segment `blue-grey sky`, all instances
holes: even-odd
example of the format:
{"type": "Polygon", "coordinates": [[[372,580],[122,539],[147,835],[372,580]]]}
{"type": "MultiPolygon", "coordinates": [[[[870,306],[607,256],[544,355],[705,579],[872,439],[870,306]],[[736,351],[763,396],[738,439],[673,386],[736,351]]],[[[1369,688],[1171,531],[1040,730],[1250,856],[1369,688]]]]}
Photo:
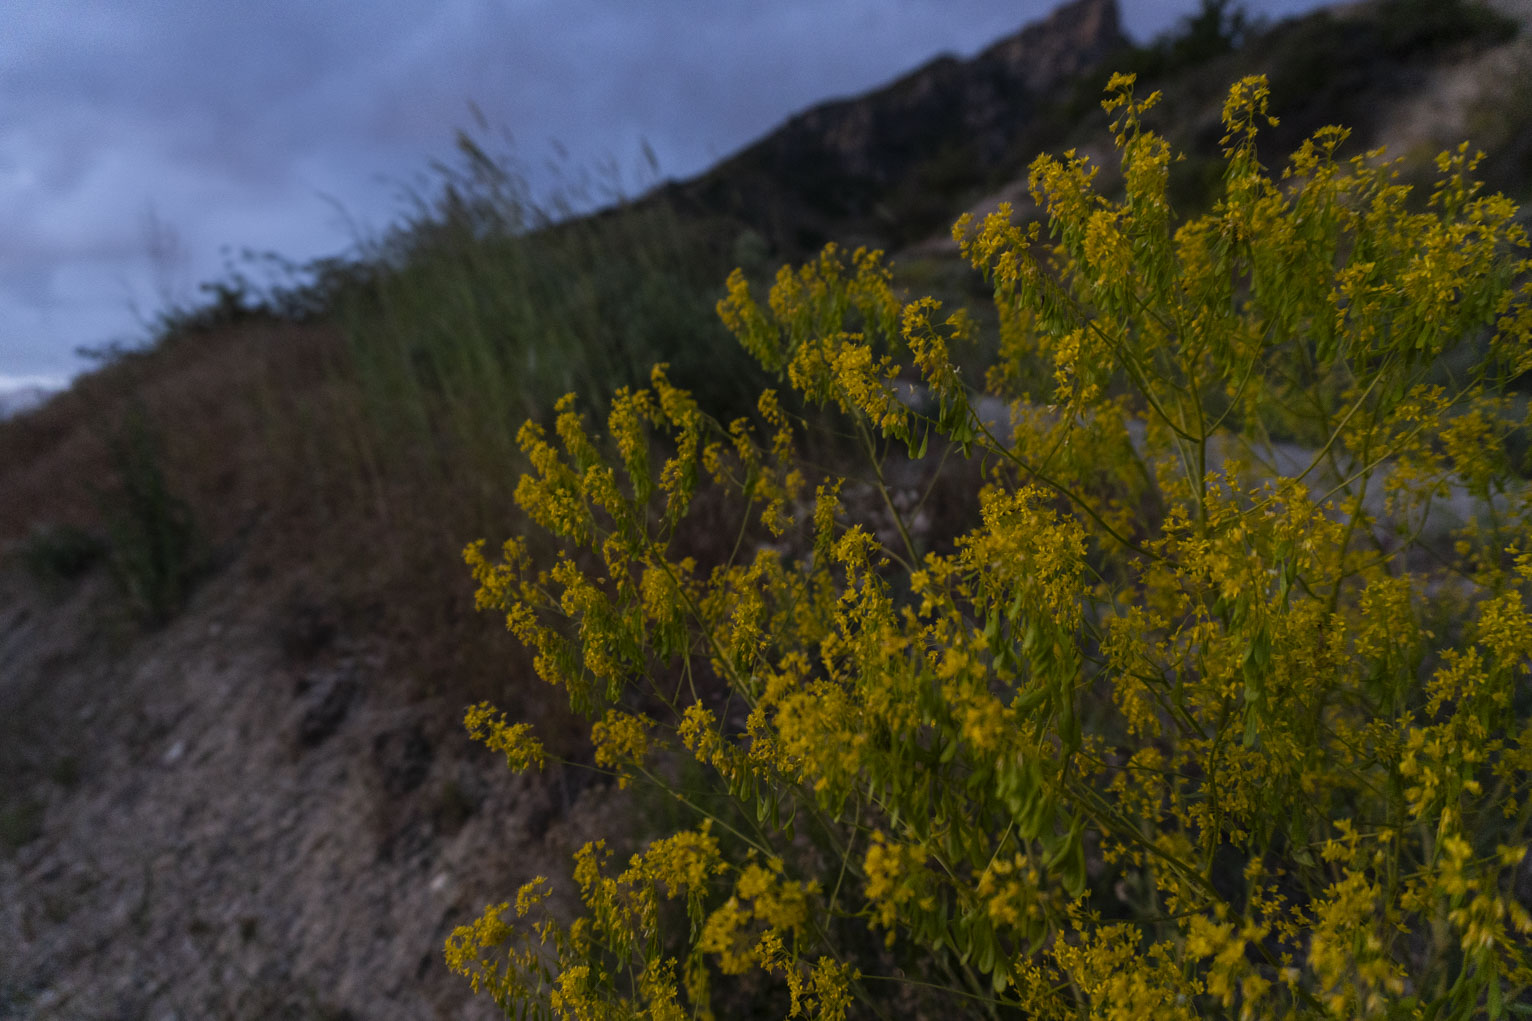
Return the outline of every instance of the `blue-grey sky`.
{"type": "MultiPolygon", "coordinates": [[[[170,299],[192,300],[197,282],[220,277],[226,251],[273,251],[299,262],[344,251],[356,237],[384,228],[400,208],[400,192],[434,160],[451,157],[455,131],[471,124],[471,102],[493,128],[508,132],[521,159],[536,169],[563,147],[575,169],[614,160],[636,187],[644,140],[655,151],[663,177],[690,177],[813,103],[868,91],[944,52],[965,56],[1047,14],[1057,0],[637,0],[269,0],[241,5],[190,0],[3,0],[0,16],[0,387],[33,380],[61,381],[84,366],[74,349],[143,337],[133,307],[148,316],[170,299]]],[[[1119,0],[1129,34],[1148,39],[1197,8],[1197,0],[1119,0]]],[[[1320,6],[1324,0],[1249,0],[1247,10],[1272,18],[1320,6]]]]}

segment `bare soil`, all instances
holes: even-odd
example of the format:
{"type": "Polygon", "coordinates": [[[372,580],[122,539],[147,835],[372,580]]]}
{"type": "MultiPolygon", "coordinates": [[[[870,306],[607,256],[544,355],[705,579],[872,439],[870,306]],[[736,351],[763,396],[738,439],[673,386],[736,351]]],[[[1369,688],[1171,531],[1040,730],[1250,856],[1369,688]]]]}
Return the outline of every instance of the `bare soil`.
{"type": "Polygon", "coordinates": [[[465,1018],[497,1016],[442,960],[445,936],[537,874],[566,875],[571,852],[613,819],[604,788],[584,788],[579,770],[513,775],[498,756],[470,742],[460,723],[465,705],[484,697],[553,731],[551,747],[561,747],[550,690],[523,666],[512,639],[491,619],[476,615],[454,525],[384,524],[351,501],[306,486],[302,422],[315,420],[330,375],[307,367],[338,347],[336,336],[297,327],[236,331],[103,369],[44,407],[0,425],[0,1019],[465,1018]],[[132,618],[104,560],[73,580],[46,584],[22,568],[29,530],[40,524],[99,529],[101,493],[114,484],[102,437],[133,402],[146,407],[161,437],[168,486],[188,501],[207,545],[206,565],[186,604],[155,629],[132,618]]]}
{"type": "Polygon", "coordinates": [[[562,873],[605,792],[575,790],[560,773],[521,777],[469,742],[458,723],[463,707],[439,699],[400,704],[379,644],[338,634],[305,648],[273,614],[260,586],[235,568],[206,583],[187,610],[159,632],[137,636],[118,619],[114,594],[100,572],[63,597],[51,597],[14,571],[0,575],[0,750],[5,820],[0,868],[0,1016],[48,1018],[406,1018],[495,1016],[489,1002],[470,1003],[468,985],[443,965],[442,944],[448,933],[537,873],[562,873]]]}

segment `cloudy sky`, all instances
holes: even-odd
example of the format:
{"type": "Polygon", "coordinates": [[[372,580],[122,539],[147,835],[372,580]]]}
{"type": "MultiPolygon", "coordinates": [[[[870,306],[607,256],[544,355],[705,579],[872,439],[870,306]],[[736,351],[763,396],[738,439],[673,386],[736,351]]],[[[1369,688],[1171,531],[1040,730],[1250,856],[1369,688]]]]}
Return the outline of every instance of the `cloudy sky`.
{"type": "MultiPolygon", "coordinates": [[[[665,177],[686,178],[750,142],[800,108],[873,88],[943,52],[967,56],[1049,12],[1057,0],[370,0],[271,0],[240,4],[187,0],[0,0],[0,389],[29,380],[61,381],[85,366],[74,349],[142,338],[141,320],[170,300],[191,300],[197,282],[220,277],[227,253],[271,250],[298,262],[339,252],[388,223],[431,160],[450,157],[455,131],[472,125],[472,103],[536,175],[563,150],[569,169],[614,162],[637,191],[642,144],[647,140],[665,177]]],[[[1147,39],[1197,8],[1197,0],[1120,0],[1129,33],[1147,39]]],[[[1248,0],[1247,9],[1273,18],[1320,5],[1322,0],[1248,0]]]]}

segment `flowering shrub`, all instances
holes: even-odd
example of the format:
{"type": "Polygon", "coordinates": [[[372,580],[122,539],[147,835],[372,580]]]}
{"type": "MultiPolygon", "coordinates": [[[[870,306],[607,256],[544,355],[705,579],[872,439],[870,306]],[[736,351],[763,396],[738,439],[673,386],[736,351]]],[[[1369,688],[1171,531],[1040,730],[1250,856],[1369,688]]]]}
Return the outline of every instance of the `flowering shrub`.
{"type": "MultiPolygon", "coordinates": [[[[1100,195],[1087,157],[1038,158],[1029,180],[1047,224],[1014,225],[1008,209],[954,227],[962,252],[993,284],[1001,337],[985,386],[1013,401],[1005,428],[981,411],[951,352],[974,342],[975,321],[930,299],[901,302],[878,253],[825,251],[815,263],[781,271],[764,306],[737,272],[718,311],[745,347],[807,404],[836,409],[863,443],[891,526],[887,542],[848,509],[861,482],[800,463],[800,424],[775,391],[761,395],[758,422],[714,423],[656,367],[650,389],[617,393],[600,437],[565,399],[552,435],[529,423],[519,438],[531,464],[516,499],[559,550],[546,565],[517,537],[492,561],[478,542],[467,549],[479,595],[536,654],[536,671],[591,720],[597,767],[678,799],[698,820],[615,866],[599,842],[577,855],[578,917],[555,918],[540,879],[448,939],[447,961],[511,1013],[570,1018],[710,1016],[717,996],[787,1017],[899,1016],[940,1001],[957,1013],[1035,1017],[1458,1017],[1532,1013],[1525,853],[1529,815],[1532,495],[1506,453],[1530,423],[1507,383],[1532,369],[1532,265],[1511,201],[1479,193],[1467,147],[1439,158],[1440,182],[1419,202],[1376,152],[1342,162],[1343,129],[1322,129],[1274,180],[1256,159],[1256,136],[1270,120],[1264,79],[1243,79],[1227,96],[1223,194],[1205,217],[1178,223],[1164,196],[1174,157],[1122,74],[1108,85],[1123,197],[1100,195]],[[983,462],[978,522],[940,554],[884,482],[891,457],[936,458],[936,448],[983,462]],[[733,491],[746,516],[735,556],[709,570],[675,551],[704,485],[733,491]]],[[[467,723],[521,769],[546,759],[535,737],[481,705],[467,723]]]]}

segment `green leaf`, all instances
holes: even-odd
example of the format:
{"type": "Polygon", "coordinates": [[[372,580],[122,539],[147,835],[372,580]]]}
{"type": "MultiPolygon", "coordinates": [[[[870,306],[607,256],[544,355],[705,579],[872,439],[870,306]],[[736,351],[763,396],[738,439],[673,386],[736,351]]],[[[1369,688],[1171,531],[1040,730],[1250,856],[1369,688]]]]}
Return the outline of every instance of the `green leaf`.
{"type": "Polygon", "coordinates": [[[1052,820],[1054,807],[1053,797],[1050,792],[1045,792],[1034,786],[1034,793],[1024,810],[1023,817],[1017,820],[1018,832],[1027,839],[1036,839],[1052,820]]]}
{"type": "Polygon", "coordinates": [[[981,973],[987,974],[993,971],[995,967],[997,950],[993,933],[988,925],[980,926],[974,937],[977,947],[976,964],[981,973]]]}
{"type": "Polygon", "coordinates": [[[1068,893],[1075,898],[1079,898],[1085,890],[1087,878],[1083,844],[1078,833],[1071,833],[1068,844],[1068,854],[1061,869],[1063,885],[1068,893]]]}
{"type": "Polygon", "coordinates": [[[1022,639],[1022,650],[1024,654],[1030,654],[1037,648],[1040,636],[1039,628],[1035,620],[1029,622],[1022,639]]]}
{"type": "Polygon", "coordinates": [[[1026,930],[1026,936],[1029,954],[1034,954],[1038,952],[1047,938],[1048,931],[1046,918],[1040,915],[1035,915],[1028,918],[1026,930]]]}
{"type": "Polygon", "coordinates": [[[1079,750],[1081,743],[1081,732],[1078,720],[1074,709],[1073,694],[1067,682],[1061,686],[1059,701],[1059,732],[1064,745],[1065,755],[1071,754],[1079,750]]]}
{"type": "Polygon", "coordinates": [[[1048,687],[1040,686],[1013,700],[1012,707],[1015,711],[1021,714],[1028,714],[1044,703],[1051,696],[1048,687]]]}
{"type": "Polygon", "coordinates": [[[1245,726],[1243,736],[1243,747],[1249,748],[1254,746],[1260,731],[1260,722],[1256,712],[1247,708],[1245,715],[1245,726]]]}

